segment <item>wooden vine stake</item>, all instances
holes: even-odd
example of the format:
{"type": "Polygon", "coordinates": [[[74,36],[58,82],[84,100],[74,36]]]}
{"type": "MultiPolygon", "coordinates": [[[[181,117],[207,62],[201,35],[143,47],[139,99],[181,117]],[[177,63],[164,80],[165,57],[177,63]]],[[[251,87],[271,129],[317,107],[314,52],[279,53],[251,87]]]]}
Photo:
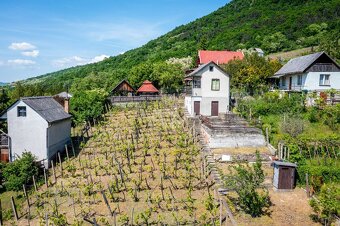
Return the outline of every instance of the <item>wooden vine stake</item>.
{"type": "Polygon", "coordinates": [[[74,158],[76,156],[75,152],[74,143],[73,145],[73,140],[71,138],[71,145],[74,158]]]}
{"type": "Polygon", "coordinates": [[[35,191],[37,192],[38,189],[37,188],[35,177],[33,174],[32,180],[33,178],[33,183],[35,191]]]}
{"type": "Polygon", "coordinates": [[[306,191],[308,199],[310,196],[310,191],[308,177],[308,173],[306,173],[306,191]]]}
{"type": "Polygon", "coordinates": [[[0,226],[3,226],[3,220],[2,213],[2,209],[1,198],[0,201],[0,226]]]}
{"type": "Polygon", "coordinates": [[[61,159],[60,152],[58,152],[58,157],[60,166],[61,176],[62,178],[63,176],[63,171],[61,159]]]}
{"type": "Polygon", "coordinates": [[[113,217],[113,213],[109,204],[106,196],[104,191],[102,190],[101,192],[105,203],[109,211],[111,217],[113,217]]]}
{"type": "Polygon", "coordinates": [[[44,178],[46,187],[48,188],[48,182],[47,175],[46,168],[43,169],[44,173],[44,178]]]}
{"type": "Polygon", "coordinates": [[[11,196],[11,203],[14,216],[16,221],[18,221],[19,217],[18,219],[18,215],[15,203],[13,196],[11,196]]]}
{"type": "Polygon", "coordinates": [[[56,184],[57,180],[55,169],[53,160],[51,160],[52,171],[54,180],[54,184],[55,182],[56,184]]]}
{"type": "Polygon", "coordinates": [[[65,145],[65,149],[67,157],[68,160],[69,158],[68,147],[66,143],[65,145]]]}

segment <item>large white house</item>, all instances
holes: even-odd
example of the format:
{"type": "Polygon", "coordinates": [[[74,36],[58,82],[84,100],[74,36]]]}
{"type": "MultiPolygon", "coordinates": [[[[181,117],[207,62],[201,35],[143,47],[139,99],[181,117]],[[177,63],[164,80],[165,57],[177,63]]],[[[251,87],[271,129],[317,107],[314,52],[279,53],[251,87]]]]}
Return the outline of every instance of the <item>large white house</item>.
{"type": "Polygon", "coordinates": [[[37,160],[44,160],[45,166],[48,166],[48,160],[54,157],[57,152],[64,150],[64,145],[70,141],[71,129],[71,117],[58,102],[51,97],[26,97],[20,99],[10,106],[0,117],[7,120],[8,128],[8,135],[10,139],[10,155],[9,157],[11,161],[15,160],[18,156],[21,156],[24,151],[29,151],[39,158],[37,160]]]}
{"type": "Polygon", "coordinates": [[[230,77],[223,69],[213,62],[209,62],[201,65],[195,70],[186,76],[185,80],[186,84],[186,89],[185,106],[188,111],[190,115],[218,116],[219,113],[225,113],[229,111],[230,81],[230,77]]]}
{"type": "Polygon", "coordinates": [[[322,92],[331,89],[340,90],[340,66],[324,52],[316,53],[291,59],[287,64],[286,64],[278,71],[275,74],[272,78],[278,79],[278,89],[286,91],[304,91],[308,92],[313,91],[322,92]]]}

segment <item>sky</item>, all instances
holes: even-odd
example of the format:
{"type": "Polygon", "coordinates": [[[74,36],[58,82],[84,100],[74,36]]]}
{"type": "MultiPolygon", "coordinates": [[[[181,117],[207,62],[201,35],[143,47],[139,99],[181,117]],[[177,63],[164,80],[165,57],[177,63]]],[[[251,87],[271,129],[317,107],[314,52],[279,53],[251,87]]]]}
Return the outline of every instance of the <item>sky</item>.
{"type": "Polygon", "coordinates": [[[59,70],[73,66],[101,61],[107,57],[121,54],[128,50],[138,47],[164,34],[178,26],[185,24],[210,13],[225,5],[229,0],[102,0],[0,0],[0,82],[11,82],[59,70]]]}

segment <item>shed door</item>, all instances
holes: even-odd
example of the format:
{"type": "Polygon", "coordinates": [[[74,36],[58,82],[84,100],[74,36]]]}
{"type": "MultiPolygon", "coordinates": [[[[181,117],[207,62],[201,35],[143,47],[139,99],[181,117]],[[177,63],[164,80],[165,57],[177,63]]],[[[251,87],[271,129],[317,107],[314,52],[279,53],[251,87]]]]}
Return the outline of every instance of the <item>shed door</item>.
{"type": "Polygon", "coordinates": [[[194,101],[194,111],[195,115],[200,115],[200,101],[194,101]]]}
{"type": "Polygon", "coordinates": [[[292,88],[292,77],[289,77],[289,90],[293,89],[292,88]]]}
{"type": "Polygon", "coordinates": [[[211,104],[211,116],[218,116],[218,111],[219,113],[218,106],[218,101],[212,101],[211,104]]]}
{"type": "Polygon", "coordinates": [[[279,178],[279,189],[292,189],[293,187],[292,182],[293,180],[292,176],[292,172],[291,168],[287,167],[282,167],[281,169],[280,167],[279,178]]]}

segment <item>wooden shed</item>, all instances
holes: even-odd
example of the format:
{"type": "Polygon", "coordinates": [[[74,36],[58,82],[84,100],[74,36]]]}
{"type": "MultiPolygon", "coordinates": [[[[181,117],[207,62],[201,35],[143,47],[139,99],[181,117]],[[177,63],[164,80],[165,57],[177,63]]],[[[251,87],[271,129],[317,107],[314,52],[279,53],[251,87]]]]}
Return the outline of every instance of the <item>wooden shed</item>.
{"type": "Polygon", "coordinates": [[[111,94],[111,95],[116,96],[132,96],[136,91],[129,83],[127,80],[123,80],[118,84],[117,84],[115,88],[112,89],[111,94]]]}
{"type": "Polygon", "coordinates": [[[296,184],[296,169],[297,165],[293,163],[287,162],[274,161],[272,164],[273,168],[274,166],[273,184],[276,189],[294,189],[296,184]]]}

